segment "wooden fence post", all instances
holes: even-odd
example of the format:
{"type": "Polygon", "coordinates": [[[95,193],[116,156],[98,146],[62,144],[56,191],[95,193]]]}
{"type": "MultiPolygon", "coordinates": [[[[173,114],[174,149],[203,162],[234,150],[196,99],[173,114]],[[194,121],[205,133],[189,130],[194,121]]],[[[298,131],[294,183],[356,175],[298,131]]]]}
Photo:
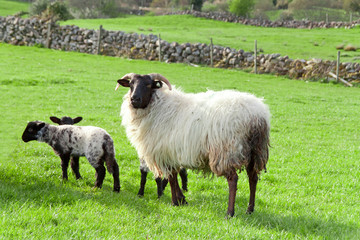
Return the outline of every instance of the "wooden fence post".
{"type": "Polygon", "coordinates": [[[211,37],[210,40],[210,66],[213,67],[213,42],[211,37]]]}
{"type": "Polygon", "coordinates": [[[256,75],[257,73],[257,40],[255,40],[255,44],[254,55],[254,71],[256,75]]]}
{"type": "Polygon", "coordinates": [[[51,29],[52,21],[50,20],[49,24],[48,22],[47,35],[46,44],[46,48],[50,48],[51,42],[51,29]]]}
{"type": "Polygon", "coordinates": [[[326,23],[330,22],[329,21],[328,13],[326,13],[326,23]]]}
{"type": "Polygon", "coordinates": [[[97,50],[97,54],[98,56],[101,52],[101,45],[102,33],[102,29],[103,31],[102,25],[100,25],[99,30],[98,37],[97,50]]]}
{"type": "Polygon", "coordinates": [[[350,23],[352,23],[353,19],[352,12],[350,12],[350,23]]]}
{"type": "Polygon", "coordinates": [[[160,33],[158,38],[159,42],[159,60],[161,63],[161,37],[160,33]]]}
{"type": "Polygon", "coordinates": [[[338,84],[339,80],[339,74],[340,60],[340,51],[338,51],[337,54],[337,61],[336,76],[336,81],[338,84]]]}

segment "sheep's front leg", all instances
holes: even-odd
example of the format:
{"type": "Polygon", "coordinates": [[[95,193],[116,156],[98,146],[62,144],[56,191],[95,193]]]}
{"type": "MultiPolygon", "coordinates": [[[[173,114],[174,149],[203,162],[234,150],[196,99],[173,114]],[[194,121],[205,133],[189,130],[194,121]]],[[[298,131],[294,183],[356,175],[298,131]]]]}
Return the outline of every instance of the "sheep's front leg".
{"type": "Polygon", "coordinates": [[[71,167],[76,177],[76,179],[80,179],[82,178],[79,171],[79,157],[72,157],[71,160],[70,165],[71,163],[71,167]]]}
{"type": "Polygon", "coordinates": [[[177,206],[187,204],[185,197],[182,192],[179,186],[177,176],[177,172],[175,171],[174,170],[170,176],[169,176],[168,180],[170,184],[172,197],[172,201],[173,205],[177,206]]]}
{"type": "Polygon", "coordinates": [[[140,188],[137,195],[141,197],[145,196],[144,195],[144,191],[147,178],[147,176],[148,172],[141,169],[140,168],[141,175],[140,188]]]}
{"type": "Polygon", "coordinates": [[[161,178],[159,177],[155,179],[157,186],[157,190],[158,198],[160,198],[163,194],[164,187],[163,186],[163,182],[161,178]]]}
{"type": "Polygon", "coordinates": [[[163,178],[161,182],[162,190],[163,191],[164,191],[168,183],[168,179],[164,178],[164,180],[163,178]]]}
{"type": "Polygon", "coordinates": [[[64,180],[68,180],[68,176],[67,171],[69,163],[70,157],[70,155],[68,154],[62,154],[60,155],[61,161],[62,173],[62,177],[64,180]]]}
{"type": "Polygon", "coordinates": [[[258,180],[258,176],[255,170],[253,168],[251,169],[247,169],[246,168],[249,179],[250,195],[250,196],[248,208],[246,213],[249,214],[251,214],[254,210],[255,202],[256,188],[258,180]]]}
{"type": "Polygon", "coordinates": [[[229,198],[227,214],[229,217],[233,217],[234,215],[234,208],[236,195],[237,187],[238,176],[235,170],[234,170],[227,176],[226,177],[228,182],[229,190],[229,198]]]}
{"type": "Polygon", "coordinates": [[[99,165],[99,167],[95,168],[96,170],[96,176],[95,187],[100,188],[102,187],[103,181],[105,177],[106,171],[105,167],[103,165],[99,165]]]}

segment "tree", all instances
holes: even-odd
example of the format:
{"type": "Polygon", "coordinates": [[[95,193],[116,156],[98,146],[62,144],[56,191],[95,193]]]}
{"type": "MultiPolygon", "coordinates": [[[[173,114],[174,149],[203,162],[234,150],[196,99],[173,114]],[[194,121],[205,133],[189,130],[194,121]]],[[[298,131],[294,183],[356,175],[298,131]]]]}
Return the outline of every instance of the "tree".
{"type": "Polygon", "coordinates": [[[360,12],[360,0],[344,0],[343,4],[343,8],[348,11],[359,12],[360,12]]]}
{"type": "Polygon", "coordinates": [[[231,0],[229,7],[230,12],[238,16],[242,16],[244,17],[248,15],[252,10],[253,9],[255,4],[254,0],[231,0]]]}
{"type": "Polygon", "coordinates": [[[192,6],[193,4],[193,10],[197,11],[201,11],[203,3],[203,0],[191,0],[190,3],[192,6]]]}

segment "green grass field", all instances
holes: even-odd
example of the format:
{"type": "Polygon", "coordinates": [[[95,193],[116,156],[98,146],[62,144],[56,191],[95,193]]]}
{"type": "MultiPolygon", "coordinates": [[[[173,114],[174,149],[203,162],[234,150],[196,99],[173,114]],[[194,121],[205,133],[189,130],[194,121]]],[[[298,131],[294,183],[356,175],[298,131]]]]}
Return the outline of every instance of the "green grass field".
{"type": "MultiPolygon", "coordinates": [[[[288,54],[289,58],[310,60],[312,58],[319,58],[327,60],[336,60],[337,53],[336,46],[343,44],[346,45],[350,44],[360,48],[359,33],[360,35],[360,28],[346,29],[300,29],[278,28],[263,28],[232,23],[227,23],[219,21],[197,18],[190,16],[130,16],[125,18],[109,19],[99,19],[71,20],[61,23],[63,25],[69,25],[73,24],[85,28],[98,29],[101,24],[105,30],[119,30],[127,32],[134,32],[148,34],[161,34],[161,38],[170,42],[175,41],[181,43],[210,43],[210,38],[213,38],[213,43],[216,45],[226,46],[247,51],[254,51],[254,41],[257,40],[258,44],[258,49],[262,49],[265,54],[279,53],[284,56],[288,54]]],[[[342,51],[341,62],[360,62],[360,59],[354,60],[354,57],[360,57],[360,49],[356,52],[346,52],[342,51]]]]}
{"type": "Polygon", "coordinates": [[[27,2],[25,2],[6,0],[0,0],[0,16],[6,16],[15,14],[21,11],[29,11],[29,6],[31,5],[27,2]]]}
{"type": "Polygon", "coordinates": [[[196,68],[181,64],[169,64],[57,51],[31,47],[22,47],[0,44],[0,99],[1,107],[0,130],[0,239],[215,239],[356,239],[360,236],[359,177],[360,140],[359,119],[360,98],[358,88],[346,88],[340,85],[296,81],[269,75],[256,75],[233,70],[196,68]],[[227,207],[228,189],[225,178],[204,178],[189,170],[189,192],[185,193],[189,205],[180,207],[171,206],[171,196],[169,186],[161,199],[157,199],[155,183],[149,175],[144,199],[136,196],[140,180],[139,165],[136,153],[124,134],[119,115],[121,102],[126,89],[115,92],[116,79],[129,72],[144,73],[157,72],[167,77],[171,83],[187,92],[228,89],[235,89],[252,93],[259,97],[264,97],[272,112],[271,147],[267,173],[262,174],[258,187],[255,214],[245,215],[249,194],[247,175],[240,173],[234,219],[224,219],[227,207]],[[112,177],[107,173],[102,190],[93,190],[95,170],[81,157],[80,169],[83,179],[77,181],[71,173],[67,182],[61,180],[60,160],[47,144],[36,142],[22,143],[21,136],[28,121],[37,120],[49,121],[51,115],[83,116],[84,120],[79,125],[94,125],[106,129],[114,138],[122,188],[120,194],[112,193],[112,177]]]}

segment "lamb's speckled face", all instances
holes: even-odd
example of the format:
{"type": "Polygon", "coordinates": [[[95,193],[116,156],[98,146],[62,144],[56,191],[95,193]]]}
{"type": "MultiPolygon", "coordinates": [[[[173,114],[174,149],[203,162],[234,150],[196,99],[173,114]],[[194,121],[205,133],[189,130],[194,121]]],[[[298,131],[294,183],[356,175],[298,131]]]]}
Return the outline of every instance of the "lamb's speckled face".
{"type": "Polygon", "coordinates": [[[38,138],[38,133],[45,125],[45,123],[40,121],[32,121],[34,122],[29,122],[22,136],[22,140],[25,142],[28,142],[33,140],[37,140],[38,138]]]}
{"type": "Polygon", "coordinates": [[[130,99],[132,106],[137,109],[141,108],[143,109],[147,107],[150,102],[154,89],[157,89],[162,87],[162,82],[160,81],[152,80],[152,78],[148,75],[141,75],[135,74],[130,80],[126,79],[120,79],[117,81],[121,86],[130,88],[130,99]]]}

